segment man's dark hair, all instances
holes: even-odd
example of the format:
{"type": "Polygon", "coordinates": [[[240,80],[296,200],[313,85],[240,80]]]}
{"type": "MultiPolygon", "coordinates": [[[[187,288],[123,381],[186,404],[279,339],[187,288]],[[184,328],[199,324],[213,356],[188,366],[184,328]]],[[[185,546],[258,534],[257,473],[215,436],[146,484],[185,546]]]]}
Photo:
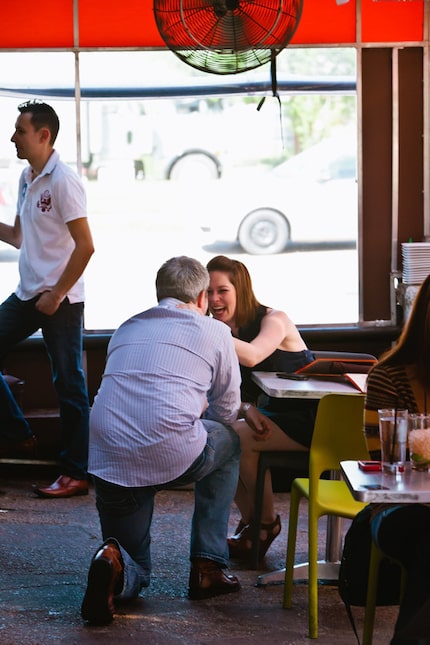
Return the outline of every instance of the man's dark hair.
{"type": "Polygon", "coordinates": [[[18,109],[21,114],[26,113],[30,113],[31,115],[30,121],[36,130],[36,131],[44,127],[48,128],[50,132],[50,144],[54,145],[59,129],[59,119],[54,109],[49,105],[39,100],[30,100],[19,105],[18,109]]]}

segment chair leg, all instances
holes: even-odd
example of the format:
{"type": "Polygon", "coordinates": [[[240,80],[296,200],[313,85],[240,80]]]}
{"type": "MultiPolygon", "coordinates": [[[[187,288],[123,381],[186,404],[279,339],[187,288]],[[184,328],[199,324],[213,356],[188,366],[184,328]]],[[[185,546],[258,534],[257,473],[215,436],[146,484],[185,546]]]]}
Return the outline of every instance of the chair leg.
{"type": "Polygon", "coordinates": [[[364,621],[363,638],[362,645],[372,645],[374,620],[376,604],[376,598],[378,583],[380,562],[382,558],[382,553],[372,540],[369,568],[368,587],[366,601],[364,621]]]}
{"type": "Polygon", "coordinates": [[[284,608],[290,608],[292,604],[292,599],[294,576],[294,568],[296,545],[298,523],[299,509],[301,498],[300,492],[293,482],[291,489],[288,532],[286,560],[286,566],[284,590],[283,605],[284,608]]]}
{"type": "MultiPolygon", "coordinates": [[[[384,555],[372,540],[369,567],[368,586],[366,600],[362,645],[372,645],[374,621],[376,605],[376,600],[379,576],[380,565],[384,555]]],[[[401,580],[400,597],[403,597],[406,581],[407,573],[400,563],[398,563],[401,568],[401,580]]]]}
{"type": "Polygon", "coordinates": [[[312,640],[318,638],[318,521],[319,517],[314,517],[309,508],[308,527],[308,603],[309,629],[309,635],[312,640]]]}

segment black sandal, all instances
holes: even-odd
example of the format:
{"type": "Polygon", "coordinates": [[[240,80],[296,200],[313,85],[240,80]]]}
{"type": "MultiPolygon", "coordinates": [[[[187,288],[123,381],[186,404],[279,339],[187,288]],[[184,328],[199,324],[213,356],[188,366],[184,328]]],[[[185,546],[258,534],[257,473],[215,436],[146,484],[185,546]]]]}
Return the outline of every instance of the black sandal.
{"type": "Polygon", "coordinates": [[[260,530],[266,531],[267,535],[265,539],[260,539],[259,554],[259,558],[262,559],[265,555],[275,538],[280,534],[281,530],[281,524],[280,517],[278,514],[275,519],[272,523],[268,524],[260,524],[260,530]]]}
{"type": "MultiPolygon", "coordinates": [[[[252,549],[252,525],[249,524],[244,526],[240,532],[227,539],[229,550],[230,558],[241,560],[250,560],[252,549]]],[[[262,559],[265,555],[270,546],[274,540],[281,532],[281,524],[280,517],[278,514],[275,519],[271,524],[260,524],[260,530],[268,532],[266,538],[260,539],[259,552],[259,558],[262,559]]]]}
{"type": "Polygon", "coordinates": [[[237,535],[245,528],[246,524],[242,519],[240,519],[235,530],[234,535],[237,535]]]}
{"type": "Polygon", "coordinates": [[[252,529],[250,524],[248,524],[243,527],[241,531],[230,537],[227,540],[230,558],[240,560],[247,560],[250,558],[252,545],[252,529]]]}

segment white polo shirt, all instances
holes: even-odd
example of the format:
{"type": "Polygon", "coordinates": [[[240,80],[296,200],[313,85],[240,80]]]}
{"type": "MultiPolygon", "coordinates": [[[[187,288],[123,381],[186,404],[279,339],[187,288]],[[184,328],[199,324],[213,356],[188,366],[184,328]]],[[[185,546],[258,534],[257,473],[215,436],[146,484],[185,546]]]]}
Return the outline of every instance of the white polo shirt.
{"type": "MultiPolygon", "coordinates": [[[[68,166],[60,160],[58,153],[54,150],[40,175],[31,182],[31,166],[25,168],[20,178],[17,211],[20,219],[23,238],[19,258],[20,281],[15,293],[22,300],[29,300],[38,294],[54,286],[63,272],[75,245],[66,223],[86,216],[86,197],[84,187],[78,175],[68,166]]],[[[66,295],[71,303],[84,301],[84,284],[82,276],[66,295]]]]}

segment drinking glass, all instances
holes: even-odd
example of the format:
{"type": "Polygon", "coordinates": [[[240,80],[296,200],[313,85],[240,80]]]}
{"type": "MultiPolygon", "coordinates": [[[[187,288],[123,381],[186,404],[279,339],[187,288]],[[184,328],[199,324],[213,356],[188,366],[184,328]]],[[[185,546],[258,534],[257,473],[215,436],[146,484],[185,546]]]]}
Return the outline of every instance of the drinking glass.
{"type": "Polygon", "coordinates": [[[406,460],[408,429],[408,410],[391,408],[378,410],[379,420],[379,428],[381,448],[381,456],[382,468],[383,472],[398,473],[404,472],[406,460]]]}
{"type": "Polygon", "coordinates": [[[408,440],[411,465],[413,469],[425,471],[430,470],[430,415],[424,414],[409,414],[409,419],[408,423],[409,427],[408,440]]]}

